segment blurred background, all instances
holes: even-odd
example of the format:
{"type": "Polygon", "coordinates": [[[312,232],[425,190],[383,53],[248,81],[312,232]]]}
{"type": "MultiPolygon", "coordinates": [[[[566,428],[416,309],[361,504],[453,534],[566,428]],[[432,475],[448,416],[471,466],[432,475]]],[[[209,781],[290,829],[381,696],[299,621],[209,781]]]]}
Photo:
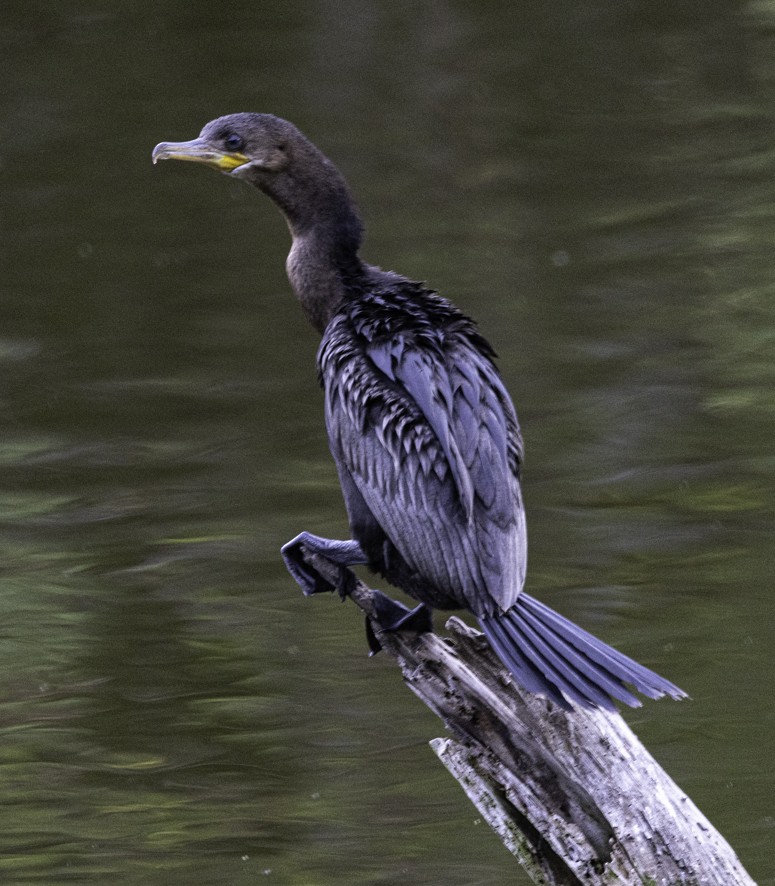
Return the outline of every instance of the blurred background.
{"type": "Polygon", "coordinates": [[[491,884],[529,882],[426,746],[444,728],[405,688],[387,659],[367,659],[362,619],[355,607],[324,596],[305,600],[283,568],[278,548],[301,529],[345,538],[346,519],[327,445],[314,363],[317,340],[291,296],[283,269],[289,235],[274,206],[250,189],[199,167],[149,162],[155,142],[193,138],[210,118],[238,110],[268,111],[291,119],[336,161],[357,193],[368,227],[366,260],[428,282],[474,316],[494,345],[524,428],[532,593],[689,691],[692,701],[651,703],[624,715],[653,754],[729,840],[758,884],[775,884],[775,727],[772,576],[775,515],[775,10],[774,2],[406,0],[210,4],[105,0],[5,1],[0,12],[0,212],[0,878],[4,883],[231,884],[491,884]]]}

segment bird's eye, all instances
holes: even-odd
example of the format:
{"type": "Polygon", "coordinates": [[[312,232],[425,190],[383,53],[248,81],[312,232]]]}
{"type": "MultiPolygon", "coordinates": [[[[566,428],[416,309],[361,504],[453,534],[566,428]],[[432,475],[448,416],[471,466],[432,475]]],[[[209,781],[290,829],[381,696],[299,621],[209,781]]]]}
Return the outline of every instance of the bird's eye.
{"type": "Polygon", "coordinates": [[[244,146],[244,141],[242,137],[236,133],[232,133],[225,138],[224,141],[225,147],[230,151],[235,152],[241,150],[244,146]]]}

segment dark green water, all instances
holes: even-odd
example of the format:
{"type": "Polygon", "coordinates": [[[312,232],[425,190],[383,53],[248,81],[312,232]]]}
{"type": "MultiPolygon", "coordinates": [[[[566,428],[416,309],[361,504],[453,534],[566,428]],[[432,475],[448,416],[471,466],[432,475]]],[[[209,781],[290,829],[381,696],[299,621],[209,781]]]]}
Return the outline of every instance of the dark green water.
{"type": "Polygon", "coordinates": [[[283,267],[288,235],[274,208],[243,186],[189,165],[149,163],[156,141],[191,137],[215,115],[240,110],[267,110],[292,119],[332,155],[350,178],[369,224],[367,259],[428,281],[475,315],[497,348],[525,430],[531,591],[687,689],[692,702],[650,704],[626,717],[654,754],[722,832],[759,884],[775,884],[775,727],[772,576],[775,509],[775,8],[771,3],[577,3],[444,2],[167,4],[11,1],[0,12],[0,151],[2,234],[0,245],[0,878],[4,883],[241,884],[495,884],[527,881],[425,744],[441,727],[402,685],[387,661],[367,659],[361,620],[353,606],[301,597],[280,563],[279,545],[303,528],[336,536],[347,531],[335,475],[327,451],[314,369],[315,340],[288,291],[283,267]]]}

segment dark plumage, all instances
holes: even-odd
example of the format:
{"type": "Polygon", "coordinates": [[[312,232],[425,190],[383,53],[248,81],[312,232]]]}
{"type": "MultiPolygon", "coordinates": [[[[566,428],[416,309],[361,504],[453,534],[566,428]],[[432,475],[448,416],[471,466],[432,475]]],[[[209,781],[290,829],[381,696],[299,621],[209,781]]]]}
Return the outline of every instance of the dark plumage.
{"type": "MultiPolygon", "coordinates": [[[[646,696],[685,696],[676,686],[624,656],[523,592],[526,564],[526,527],[520,489],[522,442],[514,408],[495,365],[493,351],[471,320],[445,299],[416,282],[364,263],[358,255],[363,230],[354,200],[340,172],[290,123],[266,114],[237,114],[213,120],[193,142],[158,144],[153,161],[166,158],[200,161],[252,184],[273,199],[286,218],[293,239],[286,271],[307,318],[323,336],[318,356],[319,375],[325,394],[326,425],[350,520],[353,542],[334,542],[304,533],[283,549],[290,569],[307,593],[330,588],[298,556],[299,544],[314,548],[343,566],[363,562],[424,605],[444,609],[466,608],[476,616],[495,651],[520,683],[568,708],[570,702],[613,709],[613,698],[634,706],[640,703],[624,684],[629,683],[646,696]]],[[[418,621],[417,613],[395,620],[397,625],[418,621]]]]}

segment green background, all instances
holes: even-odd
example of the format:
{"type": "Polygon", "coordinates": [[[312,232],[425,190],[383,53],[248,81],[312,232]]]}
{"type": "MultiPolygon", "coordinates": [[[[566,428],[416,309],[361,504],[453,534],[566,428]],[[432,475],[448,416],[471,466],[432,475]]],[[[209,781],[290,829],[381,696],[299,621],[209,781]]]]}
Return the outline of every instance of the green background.
{"type": "Polygon", "coordinates": [[[338,2],[10,2],[0,10],[0,429],[0,879],[6,883],[229,884],[495,884],[527,881],[425,744],[443,730],[383,658],[368,660],[361,615],[333,598],[303,599],[279,559],[279,545],[302,529],[336,537],[348,531],[327,447],[314,365],[317,340],[291,297],[284,273],[288,234],[274,207],[244,186],[190,165],[150,163],[155,142],[192,138],[211,117],[242,110],[268,111],[293,120],[343,168],[368,223],[367,260],[427,281],[476,317],[497,350],[525,432],[530,592],[687,689],[692,701],[651,703],[625,716],[655,756],[732,844],[759,885],[772,884],[775,824],[773,601],[775,490],[775,4],[768,2],[338,2]]]}

